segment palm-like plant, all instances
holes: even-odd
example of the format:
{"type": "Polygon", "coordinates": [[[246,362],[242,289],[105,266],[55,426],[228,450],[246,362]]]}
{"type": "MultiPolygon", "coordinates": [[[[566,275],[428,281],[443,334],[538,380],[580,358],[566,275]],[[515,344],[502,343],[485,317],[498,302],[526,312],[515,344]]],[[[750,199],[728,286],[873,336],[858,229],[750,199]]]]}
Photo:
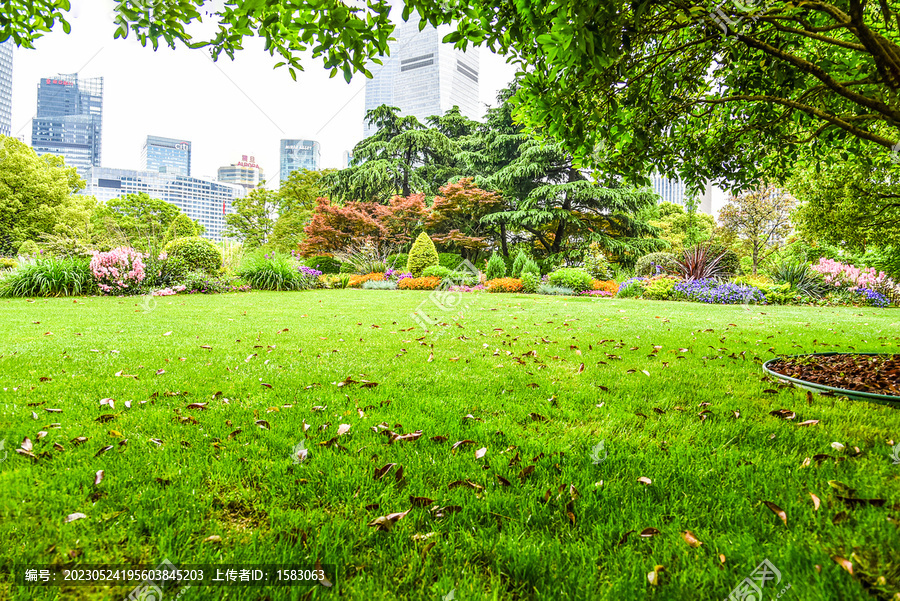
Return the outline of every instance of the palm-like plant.
{"type": "Polygon", "coordinates": [[[726,253],[714,255],[708,246],[700,245],[684,250],[682,258],[675,260],[676,269],[682,277],[688,280],[719,279],[725,274],[720,263],[726,253]]]}
{"type": "Polygon", "coordinates": [[[822,297],[827,289],[826,285],[817,272],[811,269],[811,265],[805,261],[786,259],[772,266],[772,278],[778,283],[788,283],[793,288],[807,296],[818,299],[822,297]]]}

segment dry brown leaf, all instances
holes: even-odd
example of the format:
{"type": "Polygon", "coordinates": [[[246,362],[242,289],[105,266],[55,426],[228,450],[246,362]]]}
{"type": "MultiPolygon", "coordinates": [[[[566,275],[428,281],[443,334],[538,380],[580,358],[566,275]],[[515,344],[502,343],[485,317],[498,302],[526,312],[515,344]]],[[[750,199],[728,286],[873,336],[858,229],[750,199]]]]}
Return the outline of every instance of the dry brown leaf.
{"type": "Polygon", "coordinates": [[[484,457],[485,456],[487,452],[487,447],[483,447],[475,451],[475,457],[476,459],[480,459],[484,457]]]}
{"type": "Polygon", "coordinates": [[[701,541],[699,541],[691,531],[688,530],[682,533],[683,538],[688,545],[693,548],[697,548],[703,544],[701,541]]]}
{"type": "Polygon", "coordinates": [[[840,566],[850,574],[853,575],[853,564],[849,561],[839,556],[833,556],[832,559],[840,566]]]}
{"type": "Polygon", "coordinates": [[[474,441],[466,439],[467,440],[462,440],[457,442],[452,445],[451,450],[452,451],[454,451],[459,447],[465,444],[474,444],[474,441]]]}
{"type": "Polygon", "coordinates": [[[787,526],[787,519],[786,512],[782,509],[776,504],[772,502],[768,501],[763,501],[764,504],[783,521],[784,525],[787,526]]]}
{"type": "Polygon", "coordinates": [[[660,534],[660,532],[657,528],[651,527],[647,527],[642,530],[639,534],[641,537],[646,538],[652,537],[660,534]]]}
{"type": "Polygon", "coordinates": [[[811,492],[807,493],[809,494],[813,502],[814,506],[814,511],[818,511],[818,510],[820,506],[820,500],[816,495],[811,492]]]}
{"type": "Polygon", "coordinates": [[[641,476],[637,480],[637,481],[649,486],[650,485],[652,485],[652,480],[646,477],[641,476]]]}
{"type": "Polygon", "coordinates": [[[348,424],[340,424],[337,430],[337,435],[340,436],[345,434],[350,431],[351,426],[348,424]]]}
{"type": "Polygon", "coordinates": [[[407,515],[410,510],[404,511],[406,512],[393,513],[376,518],[367,524],[370,527],[374,527],[378,530],[388,531],[395,523],[407,515]]]}

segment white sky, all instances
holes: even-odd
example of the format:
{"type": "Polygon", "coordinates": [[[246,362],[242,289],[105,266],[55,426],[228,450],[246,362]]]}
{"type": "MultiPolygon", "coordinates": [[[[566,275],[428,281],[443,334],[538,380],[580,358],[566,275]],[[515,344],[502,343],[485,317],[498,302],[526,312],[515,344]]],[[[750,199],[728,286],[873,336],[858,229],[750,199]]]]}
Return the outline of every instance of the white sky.
{"type": "MultiPolygon", "coordinates": [[[[343,151],[351,149],[362,138],[365,76],[357,74],[348,85],[340,74],[331,80],[319,60],[307,59],[296,83],[285,68],[272,69],[278,59],[268,56],[260,40],[249,40],[233,62],[225,56],[214,64],[202,50],[142,47],[132,34],[126,41],[113,39],[115,28],[111,13],[115,0],[73,0],[69,21],[73,31],[67,36],[60,27],[37,41],[34,50],[16,49],[14,59],[13,106],[13,134],[30,142],[39,79],[62,73],[79,73],[79,77],[104,77],[102,166],[139,169],[141,145],[150,134],[192,141],[192,176],[215,176],[218,167],[240,160],[242,154],[254,155],[270,180],[277,175],[280,138],[308,138],[322,142],[322,167],[341,167],[343,151]]],[[[495,104],[496,93],[510,82],[516,70],[502,58],[482,49],[480,56],[480,96],[483,103],[495,104]]]]}

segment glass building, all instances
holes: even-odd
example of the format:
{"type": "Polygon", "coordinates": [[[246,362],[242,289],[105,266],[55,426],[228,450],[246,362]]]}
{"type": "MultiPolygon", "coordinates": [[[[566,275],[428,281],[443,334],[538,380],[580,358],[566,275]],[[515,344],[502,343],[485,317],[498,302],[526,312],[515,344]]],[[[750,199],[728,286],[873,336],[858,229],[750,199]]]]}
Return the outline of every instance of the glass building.
{"type": "Polygon", "coordinates": [[[191,176],[191,142],[180,139],[174,139],[156,136],[148,136],[141,150],[141,165],[144,170],[187,176],[191,176]]]}
{"type": "MultiPolygon", "coordinates": [[[[667,178],[657,173],[650,175],[652,189],[660,198],[660,202],[668,202],[680,205],[684,207],[688,199],[687,188],[686,184],[680,180],[667,178]]],[[[712,186],[707,186],[703,193],[699,198],[698,210],[703,213],[712,214],[712,186]]]]}
{"type": "Polygon", "coordinates": [[[228,166],[223,166],[218,169],[218,181],[242,186],[248,192],[265,183],[265,175],[263,170],[255,161],[255,156],[251,155],[242,155],[241,160],[228,166]]]}
{"type": "MultiPolygon", "coordinates": [[[[413,12],[409,21],[399,24],[395,33],[396,41],[390,42],[390,57],[384,57],[384,65],[370,64],[369,68],[374,77],[366,82],[365,108],[367,112],[383,104],[398,107],[404,116],[414,116],[423,123],[428,116],[441,115],[454,106],[458,106],[463,115],[472,119],[481,119],[483,111],[479,103],[479,48],[472,48],[465,53],[448,44],[442,44],[441,39],[451,31],[449,26],[434,27],[428,26],[419,32],[419,15],[413,12]]],[[[375,128],[364,123],[364,136],[375,134],[375,128]]]]}
{"type": "Polygon", "coordinates": [[[314,171],[319,169],[321,158],[321,146],[319,142],[313,140],[299,139],[281,139],[280,144],[280,181],[286,181],[292,172],[305,169],[314,171]]]}
{"type": "Polygon", "coordinates": [[[191,218],[205,226],[204,237],[217,241],[221,241],[225,227],[225,214],[235,213],[231,203],[235,199],[244,197],[246,193],[243,187],[236,185],[180,175],[159,172],[97,167],[87,168],[85,176],[86,186],[79,194],[94,196],[103,202],[129,194],[145,193],[154,198],[168,202],[177,206],[191,218]]]}
{"type": "Polygon", "coordinates": [[[12,132],[12,90],[13,58],[14,44],[11,40],[0,44],[0,135],[6,136],[10,136],[12,132]]]}
{"type": "Polygon", "coordinates": [[[63,156],[67,165],[76,167],[83,178],[89,167],[99,167],[101,162],[103,85],[103,78],[79,79],[77,73],[42,79],[38,85],[36,117],[32,121],[32,147],[39,155],[48,154],[63,156]]]}

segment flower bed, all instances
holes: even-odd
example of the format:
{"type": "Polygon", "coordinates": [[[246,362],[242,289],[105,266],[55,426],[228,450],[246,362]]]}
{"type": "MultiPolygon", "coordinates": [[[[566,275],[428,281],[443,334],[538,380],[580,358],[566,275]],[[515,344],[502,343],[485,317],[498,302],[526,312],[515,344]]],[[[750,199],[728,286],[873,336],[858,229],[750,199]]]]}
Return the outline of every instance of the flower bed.
{"type": "Polygon", "coordinates": [[[440,277],[433,277],[411,278],[405,278],[399,281],[398,288],[404,290],[434,290],[441,284],[442,280],[440,277]]]}

